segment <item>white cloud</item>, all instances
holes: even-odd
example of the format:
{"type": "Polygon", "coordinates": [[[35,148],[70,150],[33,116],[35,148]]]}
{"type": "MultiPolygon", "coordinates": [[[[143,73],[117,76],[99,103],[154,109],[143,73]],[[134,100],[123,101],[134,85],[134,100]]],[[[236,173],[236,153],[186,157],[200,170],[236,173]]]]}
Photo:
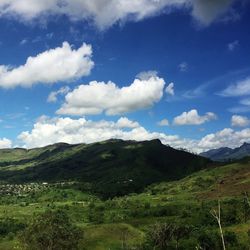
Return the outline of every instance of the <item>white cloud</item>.
{"type": "Polygon", "coordinates": [[[250,77],[249,77],[245,79],[237,82],[235,84],[229,85],[226,89],[219,93],[219,95],[226,97],[242,96],[246,95],[250,95],[250,77]]]}
{"type": "Polygon", "coordinates": [[[173,124],[176,125],[200,125],[206,122],[216,119],[217,117],[214,113],[210,112],[207,112],[204,116],[200,116],[197,111],[198,110],[194,109],[188,112],[184,112],[180,115],[174,118],[173,124]]]}
{"type": "Polygon", "coordinates": [[[164,119],[160,121],[157,123],[159,126],[169,126],[169,121],[166,119],[164,119]]]}
{"type": "Polygon", "coordinates": [[[243,99],[239,102],[243,105],[250,106],[250,98],[245,98],[247,99],[243,99]]]}
{"type": "Polygon", "coordinates": [[[163,95],[163,91],[165,84],[165,80],[156,76],[147,77],[147,80],[135,79],[133,83],[129,86],[120,88],[114,83],[110,81],[106,83],[102,82],[93,81],[86,85],[81,85],[65,96],[65,102],[57,112],[57,114],[72,115],[82,115],[99,114],[104,112],[108,115],[114,115],[126,113],[150,107],[161,99],[163,95]]]}
{"type": "Polygon", "coordinates": [[[245,127],[249,125],[250,124],[250,120],[247,117],[238,115],[233,115],[231,119],[231,125],[237,127],[245,127]]]}
{"type": "MultiPolygon", "coordinates": [[[[27,148],[39,147],[59,142],[64,142],[72,144],[81,143],[91,143],[114,138],[118,139],[142,141],[145,140],[160,139],[163,144],[171,146],[175,148],[185,148],[197,153],[211,149],[222,147],[237,147],[241,145],[245,142],[250,142],[250,128],[247,128],[240,131],[235,131],[229,127],[217,132],[209,134],[198,140],[194,140],[186,138],[182,138],[177,135],[168,135],[164,133],[155,132],[151,132],[147,130],[138,123],[130,120],[125,117],[120,118],[117,122],[104,120],[98,121],[93,121],[82,118],[78,119],[64,118],[50,118],[45,116],[41,116],[34,125],[32,130],[23,132],[18,137],[20,146],[29,147],[27,148]]],[[[6,140],[5,146],[7,147],[11,146],[11,142],[6,139],[3,140],[6,140]]]]}
{"type": "Polygon", "coordinates": [[[52,103],[57,101],[58,95],[63,95],[67,94],[70,90],[71,89],[67,86],[65,87],[63,87],[56,91],[52,91],[49,95],[47,99],[47,103],[48,102],[52,103]]]}
{"type": "Polygon", "coordinates": [[[240,103],[239,101],[240,105],[235,106],[228,109],[229,112],[234,113],[246,113],[250,112],[250,98],[246,97],[248,98],[245,98],[241,100],[240,99],[240,103]]]}
{"type": "Polygon", "coordinates": [[[142,80],[148,80],[152,77],[156,77],[158,76],[158,72],[154,70],[150,70],[148,71],[143,71],[136,75],[136,78],[142,80]]]}
{"type": "Polygon", "coordinates": [[[185,98],[189,99],[193,99],[202,97],[206,94],[206,90],[207,86],[208,85],[204,84],[197,87],[197,88],[185,91],[182,96],[185,98]]]}
{"type": "Polygon", "coordinates": [[[121,117],[117,122],[116,124],[118,128],[135,128],[140,126],[138,122],[132,121],[130,120],[126,117],[121,117]]]}
{"type": "Polygon", "coordinates": [[[227,45],[229,51],[233,51],[239,46],[239,42],[240,41],[236,40],[232,42],[227,45]]]}
{"type": "Polygon", "coordinates": [[[11,148],[12,144],[12,141],[8,139],[4,138],[1,139],[0,137],[0,149],[7,148],[11,148]]]}
{"type": "Polygon", "coordinates": [[[24,45],[29,42],[28,41],[27,39],[22,39],[24,40],[21,40],[19,44],[22,45],[24,45]]]}
{"type": "Polygon", "coordinates": [[[165,88],[165,92],[168,94],[173,96],[174,94],[174,83],[172,82],[165,88]]]}
{"type": "Polygon", "coordinates": [[[181,72],[187,72],[188,70],[188,64],[185,62],[183,62],[179,64],[178,67],[181,72]]]}
{"type": "Polygon", "coordinates": [[[211,149],[223,147],[237,147],[241,146],[244,142],[250,142],[250,129],[248,128],[244,129],[240,131],[234,131],[234,130],[230,128],[226,128],[222,130],[215,133],[210,134],[203,137],[197,145],[197,148],[199,148],[204,151],[211,149]]]}
{"type": "Polygon", "coordinates": [[[42,115],[34,125],[31,131],[22,132],[18,137],[22,145],[29,148],[35,147],[39,147],[59,142],[64,142],[73,144],[80,143],[91,143],[114,138],[126,140],[133,140],[140,141],[145,140],[160,139],[164,144],[168,144],[174,147],[182,147],[184,146],[193,149],[195,144],[194,140],[182,139],[175,135],[167,135],[163,133],[153,132],[148,131],[139,124],[124,117],[120,118],[117,122],[101,120],[102,121],[93,121],[82,118],[78,119],[64,118],[49,118],[42,115]]]}
{"type": "Polygon", "coordinates": [[[17,86],[28,87],[38,83],[43,83],[50,84],[62,81],[69,81],[85,76],[89,74],[94,65],[93,61],[91,59],[92,54],[92,50],[91,45],[83,44],[79,49],[75,50],[65,41],[62,46],[44,52],[34,57],[29,57],[24,65],[15,68],[9,67],[11,66],[0,65],[0,87],[7,88],[13,88],[17,86]]]}
{"type": "Polygon", "coordinates": [[[30,21],[35,19],[48,20],[50,16],[57,15],[65,15],[74,20],[85,20],[93,22],[100,29],[104,29],[113,25],[114,24],[129,21],[139,21],[145,18],[157,15],[163,13],[167,14],[177,10],[182,9],[190,11],[193,18],[203,25],[208,25],[223,14],[226,13],[233,1],[233,0],[162,0],[137,0],[139,1],[129,0],[77,0],[74,1],[70,0],[45,0],[41,1],[33,0],[1,0],[0,5],[0,16],[26,21],[30,21]]]}
{"type": "Polygon", "coordinates": [[[246,113],[250,112],[250,106],[234,106],[236,107],[229,108],[228,111],[232,113],[246,113]]]}

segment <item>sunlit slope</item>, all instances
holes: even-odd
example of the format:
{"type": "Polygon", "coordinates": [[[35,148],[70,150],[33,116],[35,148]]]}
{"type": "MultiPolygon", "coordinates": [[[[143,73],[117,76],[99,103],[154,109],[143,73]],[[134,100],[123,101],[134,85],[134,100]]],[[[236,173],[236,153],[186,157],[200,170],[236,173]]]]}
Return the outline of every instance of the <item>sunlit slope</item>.
{"type": "Polygon", "coordinates": [[[203,199],[211,199],[226,198],[233,197],[241,195],[246,192],[250,192],[250,158],[246,158],[234,163],[225,165],[212,168],[205,169],[194,173],[180,180],[171,182],[166,182],[160,183],[153,185],[148,188],[149,192],[154,193],[165,195],[167,197],[175,197],[175,199],[186,199],[184,198],[190,199],[194,198],[203,199]]]}

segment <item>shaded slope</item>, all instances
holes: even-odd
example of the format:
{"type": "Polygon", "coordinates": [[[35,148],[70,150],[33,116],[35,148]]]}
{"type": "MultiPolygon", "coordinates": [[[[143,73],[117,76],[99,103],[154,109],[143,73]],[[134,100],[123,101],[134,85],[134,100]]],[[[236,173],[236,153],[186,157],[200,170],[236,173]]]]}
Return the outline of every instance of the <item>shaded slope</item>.
{"type": "Polygon", "coordinates": [[[74,145],[62,144],[58,144],[38,149],[29,150],[25,152],[22,152],[21,163],[15,159],[15,162],[9,161],[10,164],[0,167],[0,180],[3,180],[16,183],[24,182],[45,181],[51,182],[62,181],[78,181],[90,184],[91,189],[108,197],[116,195],[121,195],[142,190],[146,186],[152,183],[165,180],[173,180],[181,178],[191,173],[207,167],[210,162],[208,159],[198,156],[163,145],[159,140],[146,141],[142,142],[115,140],[107,140],[109,141],[99,143],[74,145]],[[32,159],[31,154],[35,156],[32,159]],[[26,155],[26,159],[22,154],[26,155]]]}

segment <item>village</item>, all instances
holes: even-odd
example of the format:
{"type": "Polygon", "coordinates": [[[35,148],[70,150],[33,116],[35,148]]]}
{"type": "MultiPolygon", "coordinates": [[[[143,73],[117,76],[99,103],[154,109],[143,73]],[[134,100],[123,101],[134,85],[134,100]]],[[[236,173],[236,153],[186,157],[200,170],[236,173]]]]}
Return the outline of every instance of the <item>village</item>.
{"type": "Polygon", "coordinates": [[[48,188],[50,185],[46,182],[42,182],[44,183],[36,183],[18,184],[1,184],[0,187],[0,195],[10,195],[24,196],[30,193],[35,192],[41,191],[48,188]]]}
{"type": "Polygon", "coordinates": [[[64,187],[68,185],[71,185],[76,182],[59,182],[55,183],[39,182],[31,182],[33,183],[15,184],[9,184],[11,183],[4,184],[0,184],[0,197],[1,195],[5,195],[14,196],[12,195],[19,196],[25,196],[31,193],[34,193],[43,191],[51,187],[64,187]]]}

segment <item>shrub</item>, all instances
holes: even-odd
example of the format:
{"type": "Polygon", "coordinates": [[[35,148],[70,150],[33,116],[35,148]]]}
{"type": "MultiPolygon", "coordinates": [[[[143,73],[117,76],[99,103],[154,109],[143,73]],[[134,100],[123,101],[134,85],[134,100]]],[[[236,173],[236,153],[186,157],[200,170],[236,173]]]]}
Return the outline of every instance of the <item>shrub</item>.
{"type": "Polygon", "coordinates": [[[46,249],[53,250],[72,250],[78,249],[79,242],[83,237],[83,232],[77,227],[73,225],[66,213],[61,210],[51,211],[53,210],[49,210],[43,214],[39,216],[34,218],[28,226],[19,236],[19,241],[22,249],[35,250],[42,250],[46,249]]]}

